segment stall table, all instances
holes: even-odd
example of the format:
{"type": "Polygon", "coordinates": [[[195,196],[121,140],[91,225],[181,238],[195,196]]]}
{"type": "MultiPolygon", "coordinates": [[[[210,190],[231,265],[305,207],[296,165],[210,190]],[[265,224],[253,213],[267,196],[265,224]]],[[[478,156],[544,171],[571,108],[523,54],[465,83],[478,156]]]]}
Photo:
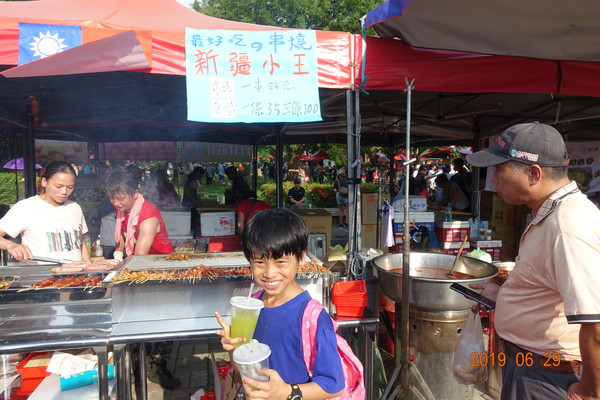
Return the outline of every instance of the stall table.
{"type": "MultiPolygon", "coordinates": [[[[117,274],[122,271],[145,272],[160,270],[183,270],[200,265],[213,268],[248,267],[248,263],[242,253],[190,253],[188,260],[166,260],[165,255],[132,256],[123,261],[114,271],[101,273],[103,281],[101,286],[30,289],[31,284],[52,276],[51,265],[39,266],[15,266],[0,268],[0,279],[12,281],[10,288],[0,290],[0,354],[87,348],[93,348],[98,355],[99,373],[98,395],[101,400],[110,398],[107,370],[109,346],[113,348],[116,367],[116,392],[119,399],[131,398],[129,369],[131,344],[165,341],[202,339],[216,336],[216,330],[220,328],[213,314],[218,310],[226,319],[230,317],[229,299],[233,295],[247,295],[251,281],[250,276],[214,277],[128,281],[118,281],[117,274]]],[[[364,338],[360,356],[365,366],[365,379],[368,388],[372,386],[372,342],[378,318],[370,316],[365,318],[338,321],[340,328],[358,328],[364,338]]],[[[302,287],[328,307],[329,273],[300,273],[297,279],[302,287]]],[[[144,363],[140,361],[140,373],[145,376],[144,363]]],[[[142,398],[146,399],[146,388],[142,385],[142,398]]],[[[140,357],[144,357],[144,346],[140,346],[140,357]]]]}

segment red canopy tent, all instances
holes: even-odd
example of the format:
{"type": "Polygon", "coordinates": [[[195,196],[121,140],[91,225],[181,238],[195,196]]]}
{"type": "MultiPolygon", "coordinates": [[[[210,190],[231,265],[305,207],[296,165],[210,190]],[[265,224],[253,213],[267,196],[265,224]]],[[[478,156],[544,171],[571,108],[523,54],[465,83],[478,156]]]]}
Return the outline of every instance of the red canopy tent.
{"type": "Polygon", "coordinates": [[[515,56],[484,54],[461,51],[418,48],[396,39],[368,37],[364,40],[357,37],[355,48],[356,86],[366,90],[361,96],[361,119],[363,135],[376,134],[379,142],[400,144],[405,131],[406,97],[397,91],[406,90],[406,80],[413,80],[411,131],[414,146],[449,145],[471,145],[473,138],[491,136],[516,123],[538,121],[552,124],[571,138],[591,139],[597,136],[596,121],[600,120],[600,104],[595,97],[600,97],[600,62],[552,60],[515,56]]]}
{"type": "MultiPolygon", "coordinates": [[[[174,0],[115,0],[95,1],[65,0],[40,0],[32,2],[0,2],[0,86],[0,93],[6,94],[0,104],[0,126],[6,133],[19,132],[26,123],[24,99],[31,94],[36,97],[39,113],[39,126],[35,132],[36,138],[101,142],[146,141],[152,140],[221,142],[243,144],[255,144],[267,137],[272,143],[278,128],[273,124],[212,124],[187,121],[184,52],[185,48],[184,37],[186,27],[201,29],[224,29],[233,31],[284,29],[229,21],[203,15],[185,7],[174,0]],[[82,44],[57,54],[16,67],[18,60],[19,22],[81,26],[82,44]]],[[[354,80],[352,65],[352,37],[349,33],[317,31],[319,88],[328,97],[327,104],[343,104],[345,114],[344,92],[354,80]]],[[[328,140],[325,135],[331,134],[343,140],[345,129],[329,129],[312,138],[296,136],[307,132],[306,124],[289,124],[282,140],[292,143],[328,140]]]]}
{"type": "Polygon", "coordinates": [[[576,5],[568,2],[533,0],[529,2],[514,0],[489,4],[474,0],[460,0],[443,3],[433,0],[387,0],[384,4],[368,12],[365,26],[372,26],[383,38],[368,37],[356,43],[356,84],[369,93],[361,97],[362,132],[373,131],[391,138],[395,134],[402,134],[406,103],[397,91],[407,89],[406,80],[413,81],[411,134],[420,145],[469,143],[474,138],[495,134],[515,123],[536,120],[554,125],[571,139],[597,137],[597,123],[600,119],[600,107],[596,97],[600,97],[600,52],[597,45],[600,35],[597,22],[600,15],[600,3],[587,0],[576,5]]]}
{"type": "MultiPolygon", "coordinates": [[[[111,0],[84,2],[77,0],[39,0],[34,2],[0,2],[0,65],[17,65],[18,56],[19,22],[61,25],[73,25],[82,27],[82,42],[84,47],[100,39],[107,38],[126,31],[134,31],[148,60],[149,68],[134,67],[129,69],[164,74],[185,75],[185,28],[238,30],[256,30],[284,29],[279,28],[224,20],[204,15],[188,8],[173,0],[111,0]]],[[[350,34],[342,32],[317,31],[319,70],[319,83],[321,87],[340,88],[345,87],[351,81],[350,72],[350,34]]],[[[98,59],[103,56],[89,46],[88,63],[98,59]]],[[[65,67],[61,72],[67,74],[77,73],[82,64],[76,64],[74,69],[65,67]]],[[[116,66],[105,63],[100,70],[114,71],[116,66]]],[[[85,69],[81,72],[91,72],[85,69]]]]}
{"type": "Polygon", "coordinates": [[[418,48],[396,39],[367,37],[365,42],[358,40],[356,44],[357,74],[356,84],[361,85],[363,76],[368,78],[363,87],[367,90],[392,89],[399,90],[405,89],[404,76],[415,79],[416,89],[422,91],[449,92],[511,92],[534,93],[555,93],[590,96],[600,95],[600,83],[596,78],[600,73],[600,63],[593,62],[550,60],[525,57],[473,53],[461,51],[418,48]],[[364,75],[359,74],[364,63],[364,75]],[[361,57],[365,50],[365,58],[361,57]]]}

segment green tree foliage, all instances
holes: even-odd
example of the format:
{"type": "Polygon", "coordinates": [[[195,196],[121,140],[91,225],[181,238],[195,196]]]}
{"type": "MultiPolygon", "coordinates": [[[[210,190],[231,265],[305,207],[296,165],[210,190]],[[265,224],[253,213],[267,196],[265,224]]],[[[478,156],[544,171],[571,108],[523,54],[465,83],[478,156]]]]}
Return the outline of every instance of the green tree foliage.
{"type": "Polygon", "coordinates": [[[16,177],[14,173],[1,172],[0,175],[0,205],[11,205],[17,202],[17,187],[19,191],[19,199],[24,199],[24,192],[23,185],[20,181],[21,176],[18,173],[16,177]]]}
{"type": "Polygon", "coordinates": [[[311,29],[357,33],[361,33],[361,25],[360,18],[370,10],[380,4],[382,0],[249,0],[245,1],[233,0],[194,0],[193,9],[206,15],[228,20],[256,24],[299,29],[311,29]]]}

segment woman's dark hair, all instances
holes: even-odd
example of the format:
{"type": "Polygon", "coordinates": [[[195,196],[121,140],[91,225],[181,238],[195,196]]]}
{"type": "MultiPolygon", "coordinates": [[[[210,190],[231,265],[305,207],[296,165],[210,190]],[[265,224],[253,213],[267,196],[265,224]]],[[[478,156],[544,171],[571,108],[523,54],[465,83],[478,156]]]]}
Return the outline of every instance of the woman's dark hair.
{"type": "Polygon", "coordinates": [[[205,173],[205,169],[201,167],[198,166],[193,169],[188,176],[185,183],[186,188],[190,183],[191,182],[196,179],[201,179],[202,177],[205,173]]]}
{"type": "Polygon", "coordinates": [[[131,171],[130,169],[119,169],[110,173],[107,177],[105,185],[107,194],[110,196],[120,193],[124,193],[132,197],[139,188],[140,181],[135,171],[131,171]]]}
{"type": "Polygon", "coordinates": [[[252,216],[243,231],[241,239],[242,249],[246,258],[249,260],[256,257],[277,259],[285,255],[293,255],[297,260],[302,261],[302,258],[308,247],[308,233],[304,221],[296,214],[286,209],[271,209],[259,212],[252,216]]]}
{"type": "Polygon", "coordinates": [[[73,176],[77,176],[73,167],[68,163],[64,161],[51,161],[45,168],[42,177],[48,180],[54,175],[58,173],[69,173],[73,175],[73,176]]]}

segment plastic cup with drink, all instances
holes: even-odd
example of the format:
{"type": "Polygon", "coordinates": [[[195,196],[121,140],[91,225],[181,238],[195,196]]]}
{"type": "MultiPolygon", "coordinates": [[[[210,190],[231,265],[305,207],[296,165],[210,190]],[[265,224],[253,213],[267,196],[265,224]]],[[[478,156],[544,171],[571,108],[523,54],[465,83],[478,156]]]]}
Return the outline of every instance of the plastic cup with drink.
{"type": "Polygon", "coordinates": [[[250,297],[240,296],[235,296],[231,298],[230,302],[232,309],[232,316],[230,337],[233,338],[245,337],[245,342],[233,344],[234,347],[238,347],[245,343],[249,343],[252,339],[256,326],[260,310],[265,306],[262,300],[250,297]]]}
{"type": "Polygon", "coordinates": [[[265,382],[269,382],[269,376],[261,373],[260,371],[265,368],[269,368],[269,363],[268,359],[271,353],[271,351],[268,345],[260,343],[248,343],[236,348],[233,353],[233,360],[238,366],[242,377],[246,377],[258,381],[265,382]]]}

